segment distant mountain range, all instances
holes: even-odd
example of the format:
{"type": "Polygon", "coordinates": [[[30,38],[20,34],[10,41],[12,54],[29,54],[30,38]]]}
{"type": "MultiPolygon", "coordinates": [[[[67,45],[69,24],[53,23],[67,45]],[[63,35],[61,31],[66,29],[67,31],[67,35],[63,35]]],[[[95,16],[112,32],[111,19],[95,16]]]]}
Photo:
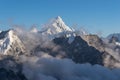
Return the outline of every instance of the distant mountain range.
{"type": "MultiPolygon", "coordinates": [[[[98,64],[109,68],[120,68],[120,33],[115,34],[111,34],[107,37],[103,39],[98,36],[93,34],[89,34],[84,31],[80,30],[76,30],[67,26],[63,21],[61,17],[59,17],[59,16],[55,18],[47,24],[45,24],[41,30],[37,30],[35,27],[33,28],[29,31],[25,31],[19,28],[12,29],[5,31],[1,31],[0,34],[0,58],[2,61],[3,59],[2,64],[6,64],[4,63],[4,59],[7,55],[15,59],[11,62],[15,61],[17,63],[22,63],[21,58],[21,56],[34,56],[41,57],[47,55],[47,57],[51,57],[59,59],[69,59],[75,62],[76,63],[84,64],[85,63],[89,63],[92,65],[98,64]]],[[[8,70],[11,69],[9,66],[7,68],[8,70]]],[[[3,65],[2,68],[4,67],[3,65]]],[[[1,77],[1,72],[0,75],[1,77]]],[[[8,79],[11,80],[13,79],[8,79]]]]}

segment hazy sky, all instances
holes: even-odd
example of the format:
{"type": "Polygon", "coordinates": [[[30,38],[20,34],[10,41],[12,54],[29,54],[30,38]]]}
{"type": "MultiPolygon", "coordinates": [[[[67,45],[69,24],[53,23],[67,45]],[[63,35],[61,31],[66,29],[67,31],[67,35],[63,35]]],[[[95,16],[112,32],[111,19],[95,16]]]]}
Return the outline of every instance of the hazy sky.
{"type": "MultiPolygon", "coordinates": [[[[47,22],[48,20],[57,16],[61,16],[67,25],[70,26],[76,25],[79,27],[83,27],[89,31],[92,32],[103,32],[103,35],[106,35],[110,33],[115,33],[120,32],[120,0],[0,0],[0,25],[4,25],[17,24],[26,25],[26,27],[28,27],[33,24],[38,24],[39,26],[47,22]]],[[[9,28],[10,27],[4,26],[0,27],[0,29],[4,30],[9,28]]]]}

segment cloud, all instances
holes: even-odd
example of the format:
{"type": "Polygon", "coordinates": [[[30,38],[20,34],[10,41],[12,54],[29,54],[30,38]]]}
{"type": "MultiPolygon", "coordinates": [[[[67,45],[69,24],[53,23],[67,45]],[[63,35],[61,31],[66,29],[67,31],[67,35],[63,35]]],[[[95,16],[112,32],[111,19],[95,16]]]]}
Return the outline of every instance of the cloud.
{"type": "MultiPolygon", "coordinates": [[[[120,80],[120,69],[109,69],[105,67],[98,65],[92,65],[88,63],[89,64],[78,64],[74,63],[71,59],[62,59],[55,57],[53,57],[46,52],[47,53],[40,51],[36,53],[40,55],[25,56],[25,55],[20,56],[19,60],[23,65],[23,71],[22,71],[24,74],[28,79],[29,80],[120,80]]],[[[60,52],[58,50],[60,47],[55,45],[46,37],[41,35],[42,34],[31,33],[30,31],[26,31],[23,29],[18,28],[18,29],[15,30],[17,31],[20,38],[23,42],[25,46],[28,51],[29,55],[30,53],[30,51],[34,49],[37,45],[39,45],[44,48],[49,47],[47,48],[52,48],[53,51],[57,51],[60,52]]]]}
{"type": "Polygon", "coordinates": [[[42,57],[40,58],[36,57],[32,58],[34,57],[30,57],[28,58],[24,58],[28,60],[24,61],[23,68],[23,72],[28,79],[31,80],[119,80],[120,78],[120,71],[119,69],[115,69],[111,70],[102,66],[98,65],[93,65],[95,66],[88,64],[77,64],[72,61],[73,60],[67,59],[58,59],[51,57],[52,58],[42,57]]]}

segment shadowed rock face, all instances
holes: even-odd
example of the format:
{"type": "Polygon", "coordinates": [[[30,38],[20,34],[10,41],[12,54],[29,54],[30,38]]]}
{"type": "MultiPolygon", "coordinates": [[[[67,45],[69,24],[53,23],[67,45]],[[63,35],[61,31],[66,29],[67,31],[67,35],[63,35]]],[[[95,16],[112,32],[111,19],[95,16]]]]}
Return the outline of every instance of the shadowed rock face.
{"type": "Polygon", "coordinates": [[[0,34],[0,39],[3,39],[9,31],[10,30],[6,31],[2,31],[0,34]]]}
{"type": "Polygon", "coordinates": [[[116,36],[112,36],[109,40],[109,43],[112,43],[119,42],[119,40],[116,36]]]}
{"type": "Polygon", "coordinates": [[[0,68],[0,80],[27,80],[23,74],[21,73],[16,73],[11,70],[7,70],[3,68],[0,68]]]}
{"type": "Polygon", "coordinates": [[[17,63],[15,59],[11,56],[2,56],[3,58],[4,59],[0,60],[0,80],[28,80],[26,78],[22,73],[22,64],[17,63]]]}
{"type": "Polygon", "coordinates": [[[112,42],[120,42],[120,34],[118,33],[113,33],[115,34],[111,34],[106,37],[106,38],[110,40],[109,42],[111,43],[112,42]]]}
{"type": "Polygon", "coordinates": [[[65,37],[61,38],[58,38],[54,39],[54,43],[58,45],[60,45],[63,50],[64,51],[65,51],[67,57],[70,58],[77,63],[88,63],[88,62],[92,64],[98,64],[102,65],[102,53],[100,52],[96,49],[95,48],[88,45],[87,42],[84,41],[81,37],[77,36],[77,38],[76,36],[74,40],[70,45],[68,42],[68,38],[63,38],[65,37]]]}
{"type": "Polygon", "coordinates": [[[93,47],[88,45],[86,41],[85,41],[79,36],[77,36],[73,39],[75,40],[71,43],[69,43],[69,38],[64,37],[56,38],[53,40],[53,44],[54,43],[56,47],[60,47],[55,50],[53,49],[55,48],[48,47],[44,47],[44,48],[40,46],[36,47],[35,51],[42,51],[46,53],[48,53],[53,56],[56,57],[65,58],[69,58],[73,60],[74,62],[79,63],[90,63],[94,65],[94,64],[98,64],[103,65],[102,57],[103,53],[98,51],[98,50],[93,47]]]}

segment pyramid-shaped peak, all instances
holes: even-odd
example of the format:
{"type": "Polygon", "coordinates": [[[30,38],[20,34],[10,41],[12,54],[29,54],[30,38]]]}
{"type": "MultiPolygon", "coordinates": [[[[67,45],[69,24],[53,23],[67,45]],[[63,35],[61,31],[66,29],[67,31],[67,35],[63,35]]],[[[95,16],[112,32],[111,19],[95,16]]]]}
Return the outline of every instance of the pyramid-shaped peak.
{"type": "Polygon", "coordinates": [[[73,30],[65,24],[61,17],[59,16],[56,17],[52,19],[51,20],[48,24],[45,24],[43,30],[46,34],[55,35],[61,33],[68,32],[72,32],[73,30]]]}
{"type": "Polygon", "coordinates": [[[57,15],[56,20],[62,20],[62,19],[59,15],[58,17],[57,15]]]}
{"type": "Polygon", "coordinates": [[[65,24],[61,17],[59,16],[58,16],[54,18],[52,22],[54,23],[58,22],[57,23],[65,24]]]}
{"type": "Polygon", "coordinates": [[[55,28],[55,30],[59,30],[58,29],[62,31],[60,32],[68,31],[72,31],[71,28],[66,25],[60,16],[58,16],[55,18],[54,19],[51,24],[53,26],[50,26],[55,28]]]}

